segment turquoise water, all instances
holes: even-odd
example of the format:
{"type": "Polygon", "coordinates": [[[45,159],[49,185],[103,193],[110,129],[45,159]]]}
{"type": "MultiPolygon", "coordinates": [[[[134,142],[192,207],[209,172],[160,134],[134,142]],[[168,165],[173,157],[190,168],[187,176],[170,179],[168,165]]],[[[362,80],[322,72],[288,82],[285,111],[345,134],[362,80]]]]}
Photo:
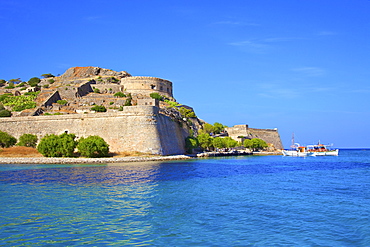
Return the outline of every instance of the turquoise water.
{"type": "Polygon", "coordinates": [[[0,246],[82,246],[120,246],[125,245],[150,246],[370,246],[370,150],[341,150],[339,157],[312,157],[254,156],[206,159],[186,161],[96,165],[0,165],[0,213],[0,246]]]}

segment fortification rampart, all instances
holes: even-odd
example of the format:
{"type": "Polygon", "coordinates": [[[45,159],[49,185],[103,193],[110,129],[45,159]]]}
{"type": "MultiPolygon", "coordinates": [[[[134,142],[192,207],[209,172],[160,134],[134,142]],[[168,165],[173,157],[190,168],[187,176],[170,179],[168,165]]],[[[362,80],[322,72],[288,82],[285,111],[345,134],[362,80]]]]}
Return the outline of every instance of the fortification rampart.
{"type": "Polygon", "coordinates": [[[168,97],[173,98],[173,93],[172,82],[162,79],[154,77],[132,76],[134,77],[126,77],[121,79],[121,84],[125,86],[124,87],[127,92],[140,94],[144,94],[148,95],[151,93],[156,92],[160,94],[164,95],[168,97]]]}
{"type": "Polygon", "coordinates": [[[40,139],[47,134],[60,134],[66,132],[76,134],[77,138],[93,135],[98,135],[105,139],[110,146],[110,152],[138,151],[153,154],[167,155],[172,154],[183,154],[185,151],[185,137],[188,133],[170,118],[159,113],[159,108],[151,106],[133,106],[131,107],[125,107],[123,111],[107,113],[83,114],[78,114],[51,116],[21,117],[2,118],[0,121],[0,130],[8,133],[18,138],[24,133],[35,134],[40,139]]]}
{"type": "Polygon", "coordinates": [[[276,149],[283,149],[283,146],[277,129],[259,129],[251,128],[250,129],[248,125],[235,125],[235,126],[227,128],[226,129],[227,132],[229,136],[235,140],[240,141],[247,139],[258,138],[263,140],[268,143],[273,144],[276,149]]]}

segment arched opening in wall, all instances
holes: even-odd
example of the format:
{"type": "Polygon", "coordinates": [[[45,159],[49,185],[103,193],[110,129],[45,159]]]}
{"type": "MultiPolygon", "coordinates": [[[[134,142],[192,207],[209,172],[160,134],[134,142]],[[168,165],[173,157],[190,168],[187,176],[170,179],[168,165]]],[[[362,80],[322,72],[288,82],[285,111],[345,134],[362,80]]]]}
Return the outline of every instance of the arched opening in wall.
{"type": "Polygon", "coordinates": [[[163,91],[163,86],[160,86],[160,90],[163,91]]]}
{"type": "Polygon", "coordinates": [[[156,89],[156,85],[152,84],[151,86],[152,87],[150,88],[155,90],[156,89]]]}
{"type": "Polygon", "coordinates": [[[170,91],[168,87],[167,90],[168,94],[170,91]]]}

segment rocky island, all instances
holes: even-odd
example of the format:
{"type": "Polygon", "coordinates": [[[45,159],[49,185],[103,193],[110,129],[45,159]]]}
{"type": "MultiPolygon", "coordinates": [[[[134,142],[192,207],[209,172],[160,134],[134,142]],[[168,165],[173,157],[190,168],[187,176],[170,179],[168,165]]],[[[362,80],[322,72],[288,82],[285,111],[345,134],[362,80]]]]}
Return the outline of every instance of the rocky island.
{"type": "MultiPolygon", "coordinates": [[[[15,112],[11,105],[4,104],[7,109],[12,111],[12,117],[0,117],[0,131],[6,132],[18,138],[23,134],[34,134],[40,139],[48,134],[74,133],[78,138],[97,135],[103,138],[109,145],[111,152],[121,152],[134,151],[148,154],[165,155],[183,154],[187,151],[185,139],[191,136],[197,136],[200,131],[204,129],[205,122],[197,117],[192,107],[178,103],[173,94],[173,85],[171,81],[155,77],[133,76],[124,71],[118,72],[97,67],[72,67],[59,77],[48,74],[34,84],[21,82],[15,83],[7,82],[0,84],[0,96],[18,96],[35,92],[34,106],[15,112]]],[[[266,142],[270,151],[283,148],[277,129],[257,129],[251,128],[247,125],[237,125],[226,129],[218,137],[228,136],[237,141],[242,142],[247,139],[260,138],[266,142]]]]}

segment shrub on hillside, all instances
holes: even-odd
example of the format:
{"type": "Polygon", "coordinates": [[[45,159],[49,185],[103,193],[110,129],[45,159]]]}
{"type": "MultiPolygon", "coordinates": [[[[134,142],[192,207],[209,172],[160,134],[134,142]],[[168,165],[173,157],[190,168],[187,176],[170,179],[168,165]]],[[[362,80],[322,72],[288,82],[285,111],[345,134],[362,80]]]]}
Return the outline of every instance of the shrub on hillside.
{"type": "Polygon", "coordinates": [[[17,145],[20,146],[32,147],[35,148],[38,140],[37,136],[32,134],[22,134],[24,135],[20,136],[19,141],[17,145]]]}
{"type": "Polygon", "coordinates": [[[99,157],[105,157],[108,155],[109,151],[109,146],[104,140],[104,139],[98,136],[90,136],[86,138],[82,137],[78,142],[77,148],[79,153],[83,156],[88,157],[94,158],[99,157]]]}
{"type": "Polygon", "coordinates": [[[91,110],[98,112],[105,112],[108,110],[102,105],[96,105],[92,107],[91,110]]]}
{"type": "Polygon", "coordinates": [[[7,148],[15,145],[17,141],[17,139],[9,134],[5,132],[0,131],[0,147],[5,148],[3,147],[7,148]]]}
{"type": "Polygon", "coordinates": [[[5,110],[0,110],[0,117],[11,117],[12,115],[11,111],[4,109],[5,110]]]}
{"type": "Polygon", "coordinates": [[[121,92],[118,92],[113,95],[116,97],[126,97],[126,95],[125,94],[121,92]]]}
{"type": "Polygon", "coordinates": [[[156,93],[152,93],[151,92],[150,97],[154,99],[163,100],[164,99],[163,96],[159,95],[161,94],[156,93]]]}
{"type": "Polygon", "coordinates": [[[36,87],[41,80],[39,79],[41,78],[36,77],[32,77],[34,78],[31,78],[28,82],[29,85],[33,87],[36,87]]]}
{"type": "Polygon", "coordinates": [[[66,100],[58,100],[57,103],[61,105],[65,105],[69,102],[66,100]]]}
{"type": "Polygon", "coordinates": [[[43,155],[47,157],[72,157],[73,155],[74,150],[76,147],[77,143],[75,140],[75,135],[73,134],[68,134],[64,133],[60,135],[53,135],[55,134],[47,135],[41,139],[39,145],[37,146],[37,150],[43,155]]]}

